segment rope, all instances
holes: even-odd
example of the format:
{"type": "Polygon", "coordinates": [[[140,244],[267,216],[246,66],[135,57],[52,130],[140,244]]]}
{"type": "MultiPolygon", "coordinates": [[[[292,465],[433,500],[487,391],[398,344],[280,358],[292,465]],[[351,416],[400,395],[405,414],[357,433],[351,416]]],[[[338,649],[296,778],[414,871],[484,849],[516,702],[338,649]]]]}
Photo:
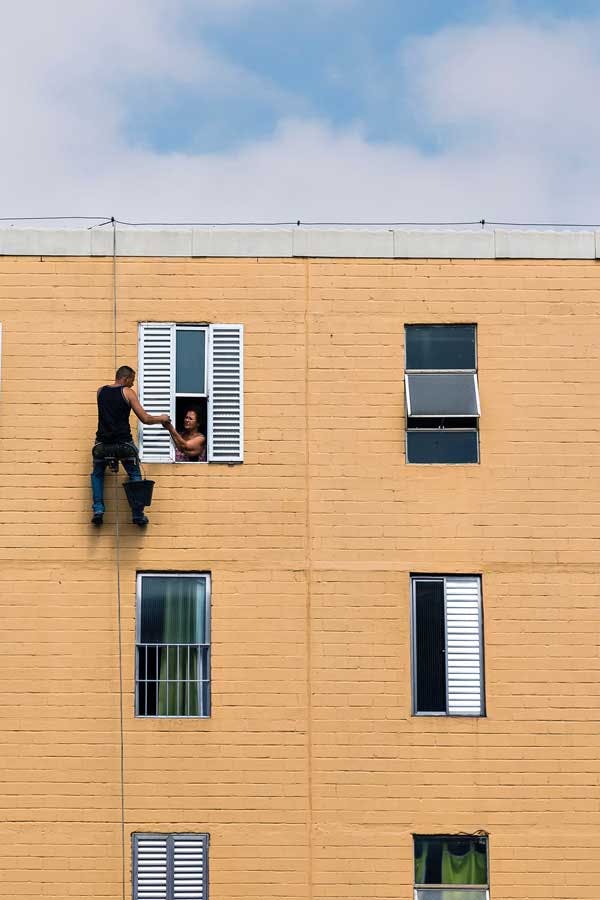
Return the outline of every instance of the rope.
{"type": "MultiPolygon", "coordinates": [[[[124,728],[122,633],[121,618],[120,554],[120,530],[119,521],[118,460],[117,462],[117,473],[114,478],[115,492],[115,549],[117,600],[118,659],[119,663],[119,711],[120,733],[120,783],[121,805],[121,845],[122,867],[122,900],[125,900],[126,893],[125,850],[125,788],[124,765],[124,728]]],[[[113,254],[112,271],[113,293],[113,323],[114,345],[114,367],[116,372],[117,364],[117,282],[116,259],[116,225],[114,217],[110,217],[113,228],[113,254]]]]}
{"type": "Polygon", "coordinates": [[[111,217],[111,221],[113,230],[112,278],[113,298],[113,319],[114,361],[114,369],[116,372],[117,366],[117,289],[116,266],[116,261],[117,257],[116,250],[116,223],[114,217],[111,217]]]}

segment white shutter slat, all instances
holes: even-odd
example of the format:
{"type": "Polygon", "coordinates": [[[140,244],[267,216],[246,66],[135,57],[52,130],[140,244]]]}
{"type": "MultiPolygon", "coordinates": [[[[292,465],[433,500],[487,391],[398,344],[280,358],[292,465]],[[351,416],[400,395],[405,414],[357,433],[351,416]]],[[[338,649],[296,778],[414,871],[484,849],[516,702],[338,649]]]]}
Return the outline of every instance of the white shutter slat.
{"type": "Polygon", "coordinates": [[[206,900],[207,893],[206,862],[206,839],[199,836],[173,835],[173,900],[206,900]]]}
{"type": "MultiPolygon", "coordinates": [[[[174,392],[173,377],[175,328],[172,323],[151,323],[140,323],[139,340],[139,389],[141,402],[146,411],[154,415],[166,413],[174,419],[174,392]]],[[[145,425],[139,424],[140,457],[145,462],[171,462],[174,458],[174,452],[169,433],[159,425],[145,425]]]]}
{"type": "Polygon", "coordinates": [[[243,462],[243,325],[211,325],[210,330],[210,344],[209,393],[208,410],[209,450],[208,459],[212,462],[243,462]]]}
{"type": "Polygon", "coordinates": [[[138,835],[135,842],[135,883],[134,900],[168,900],[168,865],[167,836],[163,835],[138,835]]]}
{"type": "Polygon", "coordinates": [[[446,603],[447,676],[448,714],[481,716],[483,705],[481,654],[481,605],[480,582],[478,578],[448,577],[445,581],[446,603]]]}

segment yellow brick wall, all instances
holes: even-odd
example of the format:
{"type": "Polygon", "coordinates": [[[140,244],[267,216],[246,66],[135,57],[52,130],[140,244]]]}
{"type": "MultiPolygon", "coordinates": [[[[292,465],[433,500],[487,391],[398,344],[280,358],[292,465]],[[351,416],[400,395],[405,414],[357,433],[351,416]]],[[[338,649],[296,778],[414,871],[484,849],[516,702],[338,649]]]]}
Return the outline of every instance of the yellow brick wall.
{"type": "MultiPolygon", "coordinates": [[[[489,830],[492,900],[597,900],[600,877],[599,701],[600,497],[598,474],[600,271],[594,262],[121,259],[117,262],[118,360],[136,366],[138,320],[240,322],[245,325],[245,463],[241,466],[146,466],[157,482],[148,533],[133,530],[120,495],[126,859],[126,897],[130,896],[130,834],[139,831],[209,831],[211,900],[409,900],[412,896],[412,833],[489,830]],[[212,572],[213,713],[209,721],[134,718],[135,572],[153,569],[212,572]],[[404,324],[419,322],[477,322],[481,405],[481,464],[477,466],[406,466],[404,460],[403,382],[404,324]],[[481,573],[484,609],[487,718],[411,717],[409,631],[409,573],[481,573]]],[[[0,257],[0,319],[4,325],[0,398],[0,557],[2,568],[2,824],[0,830],[2,895],[16,900],[121,897],[121,824],[118,645],[113,483],[107,476],[107,522],[99,533],[89,526],[89,452],[95,428],[95,390],[113,371],[112,260],[0,257]]]]}

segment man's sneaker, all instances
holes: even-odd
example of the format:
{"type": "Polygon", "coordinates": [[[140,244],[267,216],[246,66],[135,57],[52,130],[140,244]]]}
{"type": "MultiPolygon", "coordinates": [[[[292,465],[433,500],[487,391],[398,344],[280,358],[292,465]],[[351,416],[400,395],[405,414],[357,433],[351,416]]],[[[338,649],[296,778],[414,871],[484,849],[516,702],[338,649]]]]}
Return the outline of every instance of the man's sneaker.
{"type": "Polygon", "coordinates": [[[146,527],[149,523],[148,517],[144,515],[132,518],[132,523],[142,528],[146,527]]]}
{"type": "Polygon", "coordinates": [[[91,519],[91,523],[95,526],[101,526],[103,523],[103,513],[94,513],[91,519]]]}

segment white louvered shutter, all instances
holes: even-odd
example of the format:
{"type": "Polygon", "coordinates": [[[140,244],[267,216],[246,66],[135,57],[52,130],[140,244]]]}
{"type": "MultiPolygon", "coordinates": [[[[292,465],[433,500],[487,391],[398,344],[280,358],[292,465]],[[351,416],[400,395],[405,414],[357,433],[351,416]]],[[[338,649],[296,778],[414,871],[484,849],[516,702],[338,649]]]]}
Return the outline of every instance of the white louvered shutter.
{"type": "Polygon", "coordinates": [[[211,325],[210,330],[210,347],[209,392],[208,410],[209,450],[208,459],[212,462],[243,462],[243,325],[211,325]]]}
{"type": "Polygon", "coordinates": [[[483,684],[481,636],[482,628],[480,579],[473,577],[447,577],[445,581],[446,603],[447,679],[448,711],[450,715],[467,715],[479,716],[483,714],[483,684]]]}
{"type": "MultiPolygon", "coordinates": [[[[174,360],[175,328],[172,323],[152,323],[140,323],[139,334],[139,386],[140,400],[145,410],[152,415],[169,414],[174,421],[175,415],[174,386],[174,360]]],[[[141,459],[146,462],[170,462],[174,460],[174,449],[169,433],[160,425],[144,425],[140,423],[139,431],[140,453],[141,459]]]]}
{"type": "Polygon", "coordinates": [[[170,900],[169,887],[168,845],[168,835],[148,834],[139,834],[134,836],[134,900],[170,900]]]}
{"type": "Polygon", "coordinates": [[[172,838],[173,844],[173,885],[172,900],[206,900],[207,894],[207,835],[179,835],[175,834],[172,838]]]}

